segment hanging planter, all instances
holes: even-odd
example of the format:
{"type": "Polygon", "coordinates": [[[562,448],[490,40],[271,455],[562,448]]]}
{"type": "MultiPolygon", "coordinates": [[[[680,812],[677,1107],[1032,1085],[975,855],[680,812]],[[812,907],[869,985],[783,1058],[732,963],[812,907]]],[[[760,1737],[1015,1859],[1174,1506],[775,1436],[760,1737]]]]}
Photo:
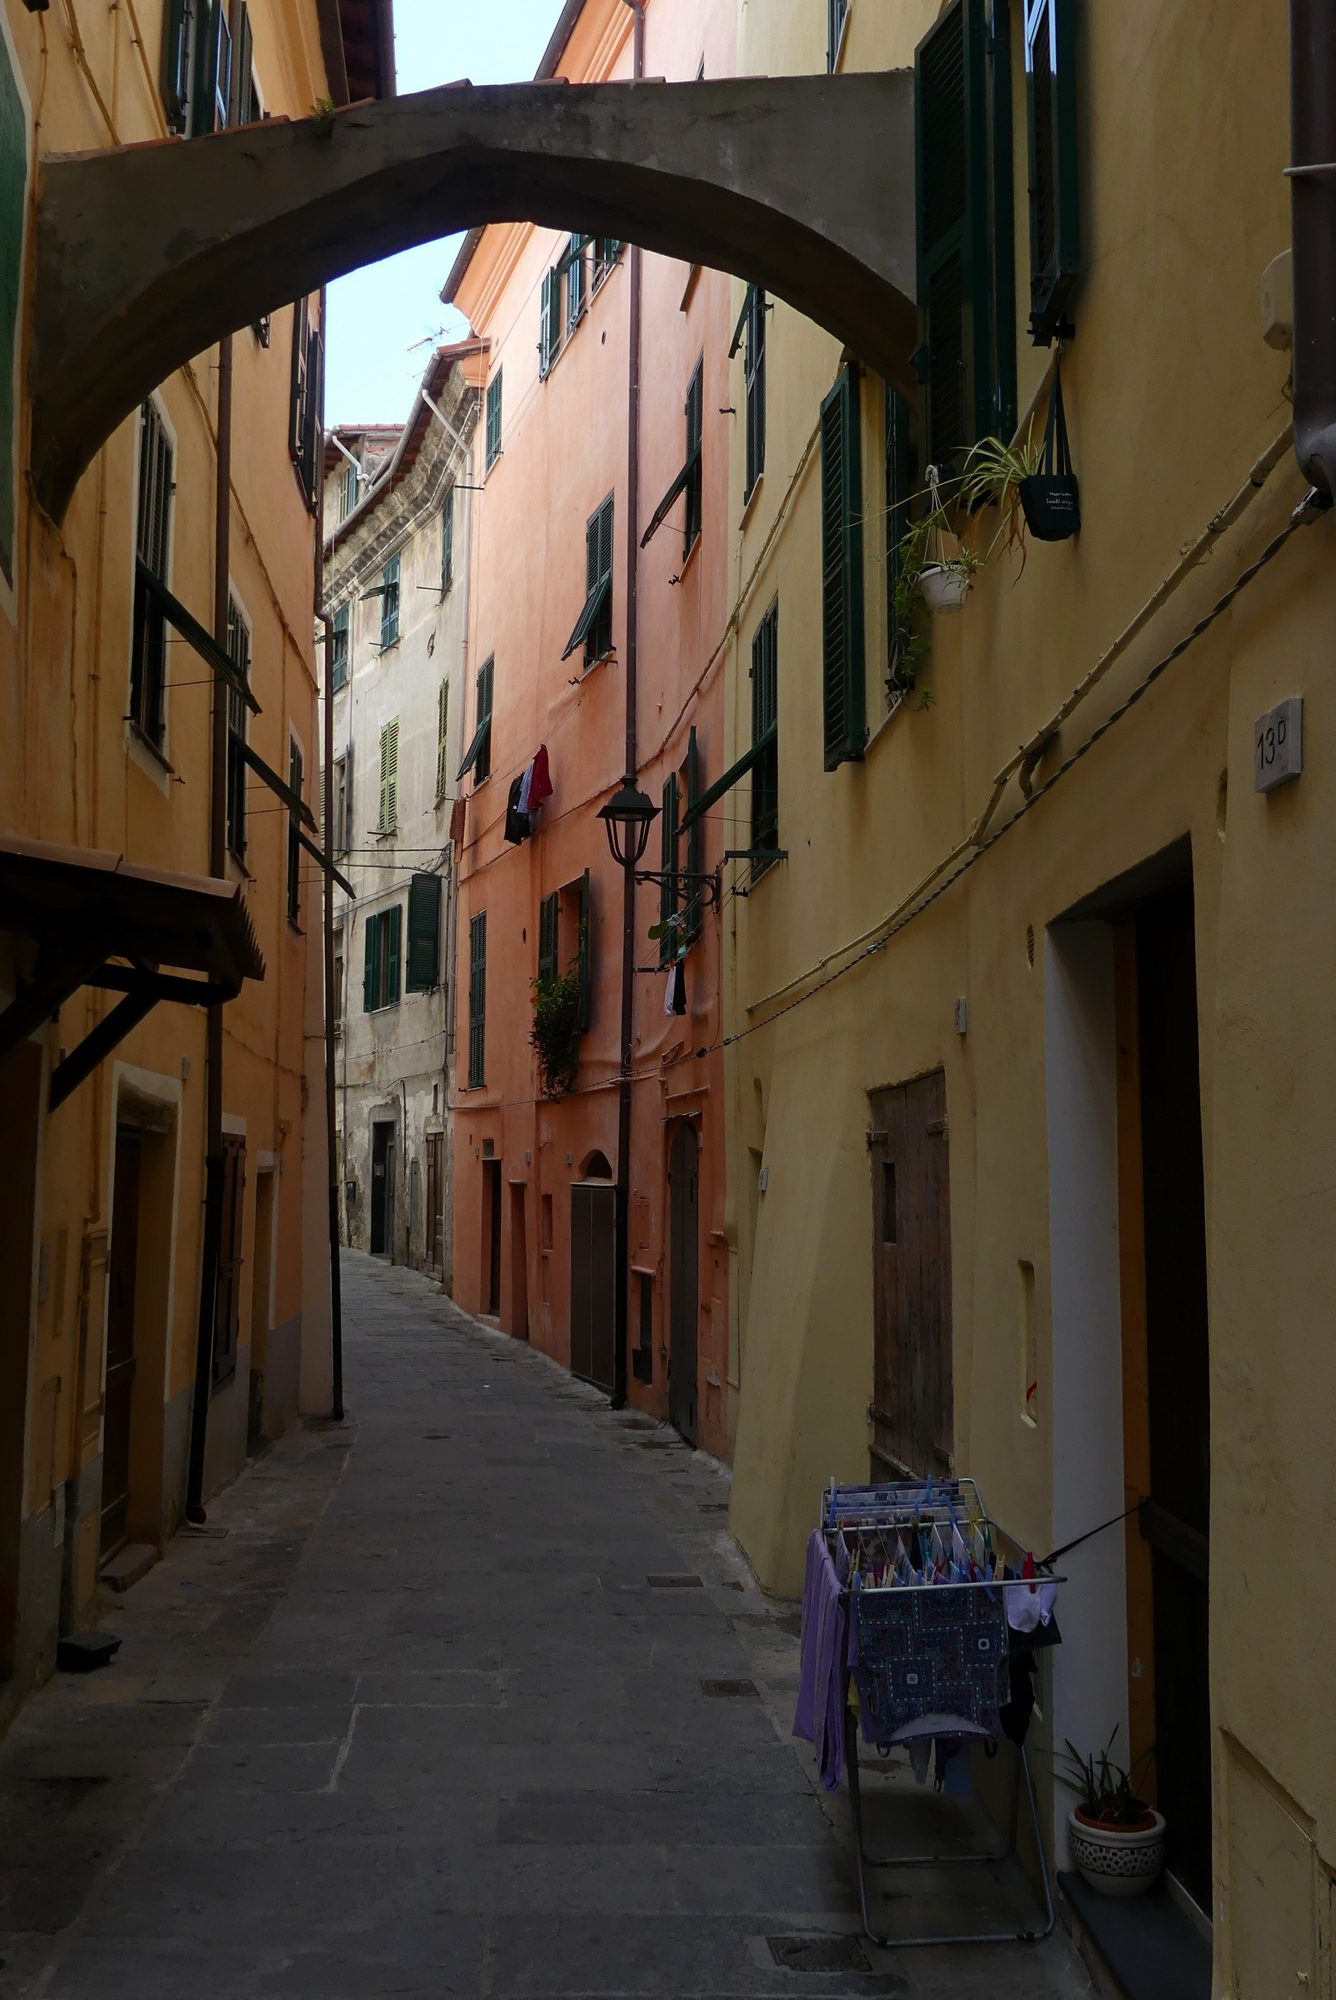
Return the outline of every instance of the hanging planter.
{"type": "Polygon", "coordinates": [[[972,576],[966,565],[958,561],[948,561],[929,565],[920,572],[919,584],[925,603],[932,612],[957,612],[963,608],[972,585],[972,576]]]}
{"type": "Polygon", "coordinates": [[[1062,391],[1059,354],[1054,363],[1053,385],[1039,468],[1020,482],[1018,491],[1028,530],[1039,541],[1056,542],[1074,537],[1080,530],[1079,486],[1073,471],[1062,391]]]}
{"type": "Polygon", "coordinates": [[[922,530],[922,557],[915,581],[928,609],[936,613],[955,613],[963,608],[980,565],[979,558],[962,544],[951,528],[941,499],[938,467],[930,465],[926,470],[931,503],[922,530]]]}

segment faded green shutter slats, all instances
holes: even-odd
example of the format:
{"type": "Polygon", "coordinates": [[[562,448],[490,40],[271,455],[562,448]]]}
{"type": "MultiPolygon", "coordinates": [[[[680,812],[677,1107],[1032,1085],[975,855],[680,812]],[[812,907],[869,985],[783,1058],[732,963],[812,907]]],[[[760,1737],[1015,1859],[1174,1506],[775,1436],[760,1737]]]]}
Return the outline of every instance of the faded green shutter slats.
{"type": "Polygon", "coordinates": [[[449,682],[444,677],[438,687],[436,785],[435,795],[437,804],[445,797],[448,779],[447,749],[449,712],[449,682]]]}
{"type": "Polygon", "coordinates": [[[439,984],[440,971],[439,958],[441,883],[439,875],[424,872],[414,874],[410,882],[408,904],[408,931],[406,987],[410,991],[427,991],[439,984]]]}
{"type": "Polygon", "coordinates": [[[580,984],[577,1022],[580,1032],[588,1031],[592,1016],[593,990],[593,917],[590,872],[586,869],[582,875],[580,898],[579,968],[580,984]]]}
{"type": "Polygon", "coordinates": [[[399,636],[401,557],[396,553],[386,561],[382,575],[381,620],[380,645],[383,650],[396,643],[399,636]]]}
{"type": "MultiPolygon", "coordinates": [[[[686,801],[688,812],[697,803],[701,788],[701,759],[694,725],[689,733],[686,763],[686,801]]],[[[695,877],[704,873],[704,820],[697,818],[691,822],[687,834],[685,869],[695,877]]],[[[693,883],[687,890],[687,909],[686,942],[691,943],[700,937],[703,927],[704,901],[699,884],[693,883]]]]}
{"type": "Polygon", "coordinates": [[[470,1011],[469,1034],[469,1087],[481,1087],[485,1080],[486,925],[486,912],[473,916],[470,925],[470,1011]]]}
{"type": "Polygon", "coordinates": [[[446,491],[442,513],[442,546],[441,587],[442,595],[450,590],[453,580],[453,554],[454,488],[453,483],[446,491]]]}
{"type": "Polygon", "coordinates": [[[893,679],[904,635],[896,611],[896,597],[899,583],[901,543],[910,526],[909,505],[912,489],[909,406],[905,398],[888,383],[885,388],[885,480],[888,664],[893,679]]]}
{"type": "Polygon", "coordinates": [[[824,765],[828,771],[844,761],[861,756],[866,737],[865,716],[861,501],[861,449],[858,421],[857,376],[846,366],[822,406],[820,423],[821,457],[824,765]]]}
{"type": "Polygon", "coordinates": [[[364,992],[363,997],[364,1011],[373,1011],[379,1004],[379,940],[380,916],[371,914],[366,920],[364,928],[364,992]]]}
{"type": "Polygon", "coordinates": [[[402,907],[397,904],[382,914],[382,923],[386,926],[388,937],[386,956],[386,989],[383,998],[386,1005],[398,1004],[400,996],[400,976],[402,945],[402,907]]]}
{"type": "Polygon", "coordinates": [[[1080,270],[1075,10],[1070,0],[1044,0],[1026,11],[1026,79],[1029,180],[1031,299],[1030,333],[1036,344],[1045,345],[1060,334],[1080,270]]]}
{"type": "Polygon", "coordinates": [[[550,980],[557,976],[558,968],[557,959],[558,917],[559,897],[554,892],[543,898],[540,904],[537,972],[539,980],[550,980]]]}
{"type": "Polygon", "coordinates": [[[380,734],[380,788],[378,830],[383,833],[393,831],[397,824],[397,775],[399,718],[394,718],[382,727],[380,734]]]}
{"type": "Polygon", "coordinates": [[[665,878],[660,884],[660,924],[664,926],[659,942],[659,958],[661,964],[669,963],[677,954],[678,941],[676,927],[673,921],[678,909],[678,886],[674,878],[678,865],[678,822],[679,810],[677,773],[672,771],[664,782],[662,792],[660,869],[665,878]]]}
{"type": "Polygon", "coordinates": [[[560,272],[555,266],[545,274],[541,286],[539,346],[540,376],[545,376],[551,366],[556,345],[560,292],[560,272]]]}
{"type": "Polygon", "coordinates": [[[488,385],[486,395],[485,450],[485,466],[489,470],[501,452],[502,418],[502,371],[498,370],[488,385]]]}
{"type": "Polygon", "coordinates": [[[942,466],[958,458],[963,448],[988,431],[992,420],[990,237],[985,0],[955,0],[916,52],[917,253],[922,372],[926,385],[928,461],[942,466]]]}

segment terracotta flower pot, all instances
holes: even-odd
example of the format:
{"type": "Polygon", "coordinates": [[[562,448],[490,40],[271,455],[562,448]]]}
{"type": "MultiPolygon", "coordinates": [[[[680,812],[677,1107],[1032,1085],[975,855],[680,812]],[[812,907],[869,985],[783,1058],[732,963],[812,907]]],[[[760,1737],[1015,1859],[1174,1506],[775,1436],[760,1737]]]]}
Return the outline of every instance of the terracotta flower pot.
{"type": "Polygon", "coordinates": [[[1143,1821],[1130,1826],[1104,1824],[1086,1817],[1080,1806],[1069,1811],[1069,1830],[1072,1856],[1084,1880],[1100,1894],[1127,1898],[1144,1892],[1158,1877],[1164,1865],[1166,1845],[1166,1823],[1161,1813],[1150,1807],[1143,1821]]]}
{"type": "Polygon", "coordinates": [[[948,562],[926,566],[920,573],[919,583],[925,601],[932,612],[957,612],[963,607],[972,585],[971,573],[961,565],[948,562]]]}

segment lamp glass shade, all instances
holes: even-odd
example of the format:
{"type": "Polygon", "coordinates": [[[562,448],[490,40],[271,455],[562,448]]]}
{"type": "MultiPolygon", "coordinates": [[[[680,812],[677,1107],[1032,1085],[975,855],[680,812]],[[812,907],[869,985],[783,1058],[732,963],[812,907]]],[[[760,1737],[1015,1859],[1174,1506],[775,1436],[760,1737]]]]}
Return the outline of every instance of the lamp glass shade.
{"type": "Polygon", "coordinates": [[[604,821],[613,858],[624,868],[635,868],[644,856],[651,826],[660,809],[628,778],[597,815],[604,821]]]}

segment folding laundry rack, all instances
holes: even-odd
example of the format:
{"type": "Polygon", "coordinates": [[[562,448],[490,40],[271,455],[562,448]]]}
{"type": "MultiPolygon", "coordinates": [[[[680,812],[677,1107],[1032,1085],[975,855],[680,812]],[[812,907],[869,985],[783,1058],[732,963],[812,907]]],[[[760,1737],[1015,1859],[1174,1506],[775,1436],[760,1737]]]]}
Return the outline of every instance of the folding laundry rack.
{"type": "MultiPolygon", "coordinates": [[[[846,1759],[864,1933],[882,1948],[998,1942],[1033,1942],[1049,1935],[1056,1924],[1052,1885],[1038,1815],[1036,1796],[1024,1742],[1017,1744],[1019,1771],[1009,1844],[999,1853],[934,1853],[877,1857],[868,1853],[864,1837],[859,1758],[859,1722],[852,1705],[846,1701],[844,1717],[846,1759]],[[1045,1921],[1040,1928],[941,1933],[901,1938],[874,1931],[868,1912],[868,1871],[906,1867],[997,1863],[1016,1851],[1022,1791],[1026,1799],[1041,1879],[1045,1921]]],[[[909,1550],[951,1545],[987,1551],[1020,1578],[1026,1552],[988,1516],[975,1480],[956,1478],[864,1486],[838,1486],[833,1479],[823,1495],[821,1527],[841,1574],[859,1573],[859,1590],[882,1593],[989,1591],[995,1595],[1018,1584],[995,1580],[922,1583],[862,1580],[864,1569],[884,1572],[909,1550]]],[[[1019,1586],[1064,1581],[1041,1562],[1019,1586]]],[[[881,1739],[886,1748],[908,1739],[898,1729],[881,1739]]]]}

